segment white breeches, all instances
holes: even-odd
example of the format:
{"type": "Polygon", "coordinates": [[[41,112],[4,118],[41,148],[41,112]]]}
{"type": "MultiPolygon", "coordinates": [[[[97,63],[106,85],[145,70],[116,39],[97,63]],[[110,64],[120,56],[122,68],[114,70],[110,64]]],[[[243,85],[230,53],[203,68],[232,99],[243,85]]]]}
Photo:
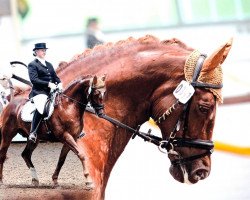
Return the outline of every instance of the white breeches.
{"type": "Polygon", "coordinates": [[[37,96],[33,97],[33,101],[36,109],[37,109],[40,114],[43,114],[45,106],[45,105],[47,101],[48,96],[44,94],[38,94],[40,95],[35,95],[37,96]]]}

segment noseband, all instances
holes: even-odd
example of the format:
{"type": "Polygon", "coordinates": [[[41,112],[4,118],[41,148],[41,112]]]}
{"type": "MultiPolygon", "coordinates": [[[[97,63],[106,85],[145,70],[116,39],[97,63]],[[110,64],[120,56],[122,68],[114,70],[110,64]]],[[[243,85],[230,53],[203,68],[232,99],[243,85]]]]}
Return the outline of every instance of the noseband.
{"type": "MultiPolygon", "coordinates": [[[[207,140],[193,139],[185,138],[185,134],[186,131],[188,127],[188,115],[190,107],[192,94],[191,94],[190,98],[185,104],[184,102],[184,107],[182,112],[175,126],[168,139],[159,141],[160,143],[159,148],[162,152],[162,149],[166,149],[168,154],[172,154],[173,155],[178,156],[178,158],[171,161],[172,165],[177,165],[184,164],[211,154],[212,154],[214,148],[214,144],[213,141],[207,140]],[[174,150],[175,148],[176,147],[186,147],[205,150],[205,152],[200,154],[195,155],[183,158],[178,152],[174,150]],[[176,133],[179,131],[181,123],[184,123],[183,127],[184,137],[180,138],[176,137],[176,133]]],[[[201,54],[198,59],[196,63],[192,79],[191,85],[195,88],[210,88],[217,89],[222,88],[222,85],[217,85],[197,82],[197,81],[205,59],[206,59],[206,55],[202,54],[201,54]]],[[[181,104],[178,99],[175,104],[168,109],[157,121],[158,124],[165,120],[167,114],[167,116],[171,114],[177,104],[181,104]]]]}

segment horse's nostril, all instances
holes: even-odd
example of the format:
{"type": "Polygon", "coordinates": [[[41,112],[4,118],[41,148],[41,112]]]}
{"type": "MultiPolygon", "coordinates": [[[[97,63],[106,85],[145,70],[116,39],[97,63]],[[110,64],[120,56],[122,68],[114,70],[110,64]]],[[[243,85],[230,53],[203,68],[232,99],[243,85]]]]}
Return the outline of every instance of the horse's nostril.
{"type": "Polygon", "coordinates": [[[205,179],[209,174],[208,170],[204,169],[199,169],[195,170],[192,174],[192,179],[195,181],[197,181],[205,179]]]}

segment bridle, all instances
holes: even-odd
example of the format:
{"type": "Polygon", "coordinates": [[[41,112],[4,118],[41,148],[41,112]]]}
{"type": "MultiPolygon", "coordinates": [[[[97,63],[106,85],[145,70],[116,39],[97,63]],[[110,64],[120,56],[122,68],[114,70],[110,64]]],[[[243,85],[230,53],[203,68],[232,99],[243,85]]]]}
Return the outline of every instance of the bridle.
{"type": "MultiPolygon", "coordinates": [[[[188,119],[187,121],[191,100],[189,99],[184,105],[183,110],[168,139],[164,139],[155,135],[151,134],[151,129],[149,129],[147,133],[139,131],[140,125],[135,129],[105,114],[98,116],[110,122],[118,127],[124,128],[133,134],[131,139],[133,139],[137,136],[141,138],[145,141],[150,142],[158,147],[160,151],[166,153],[171,154],[178,157],[177,159],[171,160],[172,165],[179,165],[184,164],[211,154],[212,154],[214,147],[214,142],[209,140],[193,139],[187,138],[183,137],[183,138],[176,137],[176,133],[179,131],[181,122],[185,123],[184,124],[184,133],[188,126],[188,119]],[[205,150],[205,153],[198,154],[183,158],[179,152],[175,151],[175,147],[186,147],[205,150]]],[[[206,54],[199,54],[198,60],[195,65],[194,72],[192,78],[191,85],[195,88],[205,88],[210,89],[208,88],[218,89],[222,88],[222,84],[215,85],[213,84],[203,83],[197,82],[198,78],[204,62],[206,58],[206,54]]],[[[166,115],[168,116],[175,110],[177,105],[181,104],[178,99],[162,116],[155,120],[158,124],[165,120],[166,120],[166,115]]],[[[86,110],[94,114],[95,112],[90,108],[86,107],[86,110]]]]}
{"type": "MultiPolygon", "coordinates": [[[[185,133],[188,127],[188,117],[191,101],[191,97],[184,105],[183,110],[180,116],[175,125],[173,130],[170,134],[169,138],[167,140],[163,140],[163,139],[159,141],[159,148],[162,152],[166,148],[167,153],[174,156],[179,157],[171,161],[172,165],[177,165],[184,164],[211,154],[212,154],[214,147],[213,141],[208,140],[194,139],[185,138],[185,133]],[[175,150],[176,147],[186,147],[205,150],[206,152],[183,158],[180,153],[175,150]],[[182,138],[176,137],[178,131],[179,131],[181,123],[183,123],[183,127],[184,137],[182,138]]],[[[197,81],[205,59],[206,59],[206,55],[202,53],[199,57],[195,66],[194,73],[190,84],[195,88],[210,88],[217,89],[222,88],[222,85],[217,85],[197,82],[197,81]]],[[[166,113],[168,117],[176,108],[177,104],[182,104],[177,100],[163,115],[156,120],[158,124],[167,119],[166,118],[166,113]]]]}
{"type": "MultiPolygon", "coordinates": [[[[133,139],[137,136],[141,138],[145,141],[150,142],[158,147],[160,151],[166,153],[171,154],[178,157],[177,159],[171,160],[172,165],[181,165],[192,161],[212,154],[214,147],[213,141],[207,140],[196,139],[184,138],[176,137],[176,133],[179,131],[181,123],[184,123],[184,133],[188,126],[188,115],[190,107],[191,102],[190,98],[184,105],[183,110],[168,139],[156,136],[151,133],[151,129],[149,129],[147,133],[139,131],[140,125],[135,129],[105,114],[98,116],[110,122],[118,127],[124,128],[133,134],[131,139],[133,139]],[[205,150],[205,153],[198,154],[183,158],[179,152],[175,151],[175,147],[185,147],[205,150]]],[[[222,84],[218,84],[202,83],[197,81],[201,71],[204,61],[206,58],[206,54],[199,54],[197,61],[193,64],[195,64],[194,72],[192,76],[192,80],[190,81],[190,85],[195,88],[218,89],[222,88],[222,84]]],[[[175,110],[177,105],[182,103],[177,100],[162,116],[155,120],[158,124],[165,120],[167,115],[168,116],[175,110]]],[[[86,107],[86,110],[94,114],[95,112],[90,108],[86,107]]]]}
{"type": "MultiPolygon", "coordinates": [[[[90,104],[92,105],[95,111],[97,111],[104,108],[103,105],[98,103],[93,100],[94,92],[99,89],[101,89],[101,87],[97,87],[93,86],[92,82],[90,81],[88,88],[86,90],[86,96],[87,102],[85,103],[79,101],[67,95],[62,92],[58,92],[60,91],[58,89],[53,92],[55,96],[59,96],[58,100],[59,99],[62,97],[63,97],[67,98],[76,103],[85,108],[87,106],[90,104]]],[[[59,101],[61,101],[60,99],[59,101]]]]}

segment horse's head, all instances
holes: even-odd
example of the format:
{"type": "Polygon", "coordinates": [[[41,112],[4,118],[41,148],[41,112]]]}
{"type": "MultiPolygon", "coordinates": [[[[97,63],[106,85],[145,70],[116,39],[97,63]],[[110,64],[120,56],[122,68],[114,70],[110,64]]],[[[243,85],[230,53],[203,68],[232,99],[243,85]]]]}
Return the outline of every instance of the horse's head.
{"type": "Polygon", "coordinates": [[[99,77],[95,75],[94,77],[89,75],[87,76],[83,76],[71,82],[66,89],[65,88],[64,94],[72,99],[73,99],[77,100],[74,102],[80,102],[85,105],[89,102],[96,109],[100,107],[104,108],[103,107],[103,103],[104,95],[106,90],[105,83],[105,79],[106,75],[99,77]]]}
{"type": "Polygon", "coordinates": [[[104,75],[100,77],[94,76],[93,79],[91,86],[90,101],[91,104],[95,110],[98,115],[101,115],[103,112],[103,101],[106,90],[105,82],[106,76],[107,75],[104,75]]]}
{"type": "MultiPolygon", "coordinates": [[[[155,116],[162,133],[163,141],[160,142],[160,147],[167,151],[171,163],[170,172],[175,179],[181,182],[192,183],[192,184],[204,179],[210,174],[211,164],[210,156],[213,150],[212,135],[215,121],[217,101],[222,101],[221,93],[222,81],[222,76],[221,65],[225,59],[231,47],[231,41],[230,41],[216,51],[209,57],[207,58],[196,51],[193,51],[185,62],[184,73],[186,81],[178,86],[170,86],[176,88],[172,95],[162,95],[164,91],[162,91],[160,99],[157,103],[153,105],[153,112],[155,116]]],[[[169,82],[167,86],[161,88],[168,88],[169,82]]]]}

